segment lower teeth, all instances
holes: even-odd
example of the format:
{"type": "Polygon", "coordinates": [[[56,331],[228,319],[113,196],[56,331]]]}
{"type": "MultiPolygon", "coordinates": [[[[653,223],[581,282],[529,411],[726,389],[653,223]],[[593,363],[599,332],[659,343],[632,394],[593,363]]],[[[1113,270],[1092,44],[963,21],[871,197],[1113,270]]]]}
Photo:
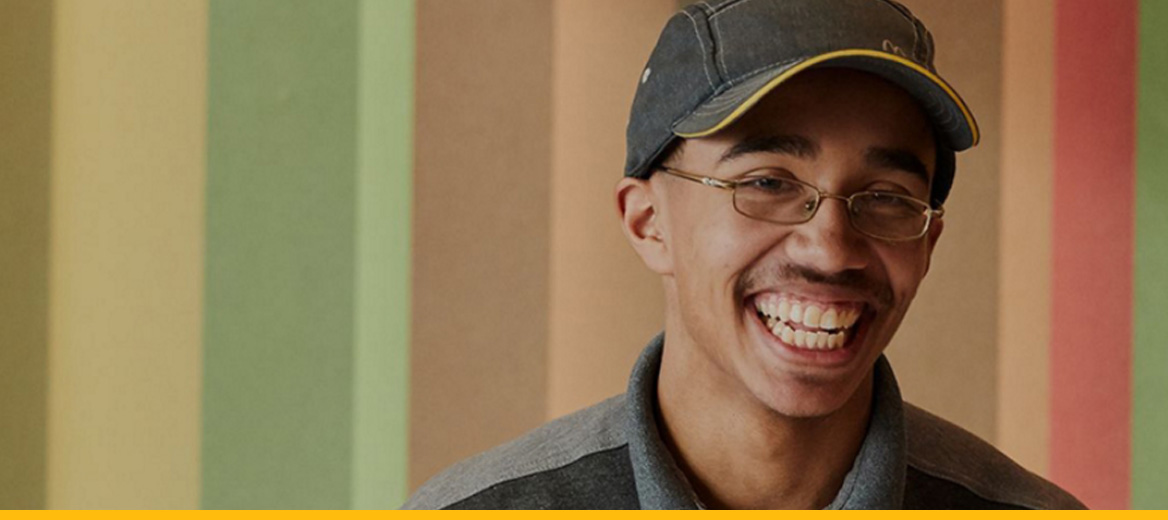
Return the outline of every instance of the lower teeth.
{"type": "Polygon", "coordinates": [[[772,318],[765,318],[772,334],[785,343],[801,349],[820,350],[833,350],[842,347],[846,342],[846,330],[834,332],[797,330],[772,318]]]}

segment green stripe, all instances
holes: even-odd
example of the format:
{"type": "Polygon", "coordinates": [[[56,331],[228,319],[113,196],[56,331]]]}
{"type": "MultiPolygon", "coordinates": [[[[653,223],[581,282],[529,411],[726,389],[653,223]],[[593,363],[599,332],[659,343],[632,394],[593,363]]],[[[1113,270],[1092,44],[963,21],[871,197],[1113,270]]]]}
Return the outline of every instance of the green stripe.
{"type": "Polygon", "coordinates": [[[352,499],[354,353],[357,175],[358,0],[211,0],[209,18],[207,199],[202,506],[209,508],[346,508],[352,499]]]}
{"type": "Polygon", "coordinates": [[[1134,396],[1133,409],[1132,504],[1134,508],[1168,509],[1168,434],[1168,410],[1164,402],[1168,394],[1168,352],[1162,339],[1168,336],[1168,321],[1162,317],[1168,306],[1168,214],[1168,147],[1164,144],[1168,131],[1168,33],[1162,29],[1168,26],[1168,3],[1160,0],[1142,0],[1140,8],[1140,27],[1137,147],[1134,333],[1134,396]]]}
{"type": "Polygon", "coordinates": [[[408,408],[411,242],[414,22],[414,0],[362,0],[360,8],[360,79],[358,84],[359,124],[356,298],[357,302],[354,396],[353,507],[362,509],[399,507],[407,496],[408,408]]]}

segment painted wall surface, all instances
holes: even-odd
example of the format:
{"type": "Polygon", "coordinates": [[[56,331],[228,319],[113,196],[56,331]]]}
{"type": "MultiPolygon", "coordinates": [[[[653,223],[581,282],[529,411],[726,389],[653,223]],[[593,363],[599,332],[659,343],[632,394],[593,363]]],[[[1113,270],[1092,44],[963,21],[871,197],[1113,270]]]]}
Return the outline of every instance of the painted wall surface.
{"type": "Polygon", "coordinates": [[[1000,277],[998,308],[999,330],[997,446],[1030,470],[1045,475],[1049,469],[1050,403],[1049,375],[1050,335],[1050,276],[1053,163],[1053,78],[1054,0],[1005,0],[1004,6],[1002,91],[1000,277]]]}
{"type": "Polygon", "coordinates": [[[1138,0],[1112,0],[1105,4],[1088,0],[1061,0],[1055,15],[1054,168],[1052,238],[1051,429],[1051,476],[1091,507],[1112,509],[1130,506],[1132,328],[1135,165],[1137,31],[1138,0]]]}
{"type": "Polygon", "coordinates": [[[408,380],[413,59],[413,2],[407,0],[334,2],[256,0],[210,2],[206,290],[202,506],[210,508],[390,508],[405,500],[408,380]]]}
{"type": "MultiPolygon", "coordinates": [[[[308,0],[0,0],[0,296],[0,507],[112,508],[395,507],[424,480],[457,460],[499,444],[550,419],[623,391],[632,361],[663,319],[661,287],[621,236],[612,194],[624,161],[624,123],[640,69],[676,0],[346,0],[324,3],[308,0]]],[[[1034,471],[1054,478],[1095,506],[1163,507],[1167,456],[1163,349],[1168,188],[1163,181],[1168,47],[1161,32],[1168,10],[1154,0],[905,0],[937,37],[938,69],[966,98],[983,128],[982,146],[963,154],[931,272],[889,352],[907,398],[979,434],[1034,471]],[[1108,212],[1082,213],[1104,197],[1108,212]]]]}
{"type": "Polygon", "coordinates": [[[50,158],[52,4],[36,0],[10,0],[0,2],[0,89],[0,187],[0,425],[0,509],[33,509],[45,506],[48,385],[48,365],[50,158]]]}
{"type": "Polygon", "coordinates": [[[413,0],[361,0],[359,13],[358,134],[355,297],[356,301],[354,367],[352,508],[395,508],[406,500],[408,491],[409,377],[412,217],[415,6],[413,0]]]}
{"type": "Polygon", "coordinates": [[[208,88],[206,320],[204,351],[206,374],[203,410],[203,506],[210,508],[292,507],[299,508],[348,508],[351,479],[354,292],[357,48],[357,2],[269,1],[211,1],[208,88]]]}
{"type": "Polygon", "coordinates": [[[662,329],[664,313],[660,283],[635,254],[621,232],[613,188],[624,173],[625,128],[637,80],[660,31],[677,6],[670,0],[628,2],[623,0],[586,1],[561,0],[554,3],[553,132],[553,161],[551,173],[551,235],[548,361],[548,417],[558,417],[624,391],[633,362],[649,339],[662,329]]]}
{"type": "Polygon", "coordinates": [[[947,2],[920,0],[903,2],[931,29],[937,50],[936,68],[958,91],[971,108],[983,133],[978,147],[958,155],[957,172],[946,210],[944,231],[935,250],[928,275],[888,351],[906,399],[939,414],[992,442],[997,435],[997,362],[999,253],[997,240],[999,225],[1001,128],[1002,0],[978,0],[947,2]]]}
{"type": "Polygon", "coordinates": [[[418,2],[413,263],[414,268],[410,412],[411,483],[415,486],[450,463],[502,442],[544,422],[547,408],[549,197],[551,158],[552,4],[541,0],[425,0],[418,2]]]}
{"type": "Polygon", "coordinates": [[[201,362],[204,146],[207,25],[205,3],[197,0],[154,1],[150,0],[60,0],[54,3],[50,284],[48,506],[54,508],[190,508],[198,505],[201,362]]]}
{"type": "Polygon", "coordinates": [[[1168,352],[1164,340],[1168,335],[1168,322],[1163,318],[1168,305],[1168,160],[1168,54],[1168,33],[1162,29],[1168,24],[1168,3],[1151,0],[1143,0],[1139,8],[1139,74],[1135,202],[1134,313],[1132,460],[1131,507],[1145,509],[1168,509],[1168,434],[1168,409],[1163,401],[1168,394],[1168,352]]]}

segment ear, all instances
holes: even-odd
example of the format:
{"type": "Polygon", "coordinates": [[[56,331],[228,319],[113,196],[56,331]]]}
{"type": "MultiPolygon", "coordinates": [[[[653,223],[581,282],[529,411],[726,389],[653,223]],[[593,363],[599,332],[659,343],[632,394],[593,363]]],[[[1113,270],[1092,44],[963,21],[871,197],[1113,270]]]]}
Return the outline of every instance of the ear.
{"type": "Polygon", "coordinates": [[[925,238],[927,242],[926,260],[925,269],[925,275],[928,272],[934,250],[944,227],[944,219],[936,219],[930,222],[930,226],[925,238]]]}
{"type": "Polygon", "coordinates": [[[615,192],[618,211],[622,222],[622,230],[634,249],[648,268],[661,275],[672,274],[672,261],[669,251],[667,236],[663,220],[660,216],[660,194],[655,192],[653,184],[648,180],[625,177],[617,184],[615,192]]]}

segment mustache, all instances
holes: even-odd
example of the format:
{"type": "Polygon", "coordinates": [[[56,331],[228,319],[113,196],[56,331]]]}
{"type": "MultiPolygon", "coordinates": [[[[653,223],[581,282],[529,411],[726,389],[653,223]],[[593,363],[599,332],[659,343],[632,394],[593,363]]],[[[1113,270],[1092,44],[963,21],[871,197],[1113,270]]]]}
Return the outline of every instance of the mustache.
{"type": "Polygon", "coordinates": [[[736,289],[739,301],[748,293],[757,289],[790,283],[800,283],[838,288],[868,296],[882,308],[890,307],[893,302],[893,291],[888,284],[870,278],[863,270],[849,270],[836,273],[824,273],[809,267],[791,264],[786,264],[774,269],[752,271],[739,278],[736,289]]]}

